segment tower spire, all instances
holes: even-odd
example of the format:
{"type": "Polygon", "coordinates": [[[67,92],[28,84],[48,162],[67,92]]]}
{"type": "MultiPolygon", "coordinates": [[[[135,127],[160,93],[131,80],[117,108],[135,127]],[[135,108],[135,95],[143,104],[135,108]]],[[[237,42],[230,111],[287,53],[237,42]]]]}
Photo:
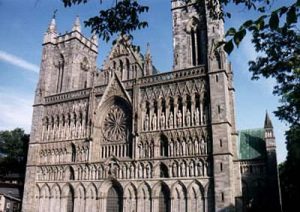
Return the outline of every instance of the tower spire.
{"type": "Polygon", "coordinates": [[[147,77],[147,75],[152,75],[153,73],[153,67],[151,54],[150,49],[150,45],[151,44],[147,43],[147,47],[146,52],[144,58],[145,58],[144,63],[144,73],[147,77]]]}
{"type": "Polygon", "coordinates": [[[55,38],[57,37],[56,22],[55,18],[56,16],[57,8],[53,13],[53,15],[47,30],[44,37],[44,42],[43,42],[44,44],[49,43],[55,43],[55,38]]]}
{"type": "Polygon", "coordinates": [[[81,28],[79,16],[76,16],[76,18],[73,26],[72,31],[77,31],[81,33],[81,28]]]}
{"type": "Polygon", "coordinates": [[[50,33],[56,33],[56,19],[55,21],[56,16],[57,10],[58,9],[54,10],[50,24],[49,24],[47,32],[50,33]]]}
{"type": "Polygon", "coordinates": [[[269,116],[268,111],[266,111],[265,121],[264,124],[264,128],[267,129],[272,129],[273,127],[272,122],[269,116]]]}
{"type": "Polygon", "coordinates": [[[146,55],[151,55],[150,48],[150,43],[148,41],[147,46],[146,55]]]}

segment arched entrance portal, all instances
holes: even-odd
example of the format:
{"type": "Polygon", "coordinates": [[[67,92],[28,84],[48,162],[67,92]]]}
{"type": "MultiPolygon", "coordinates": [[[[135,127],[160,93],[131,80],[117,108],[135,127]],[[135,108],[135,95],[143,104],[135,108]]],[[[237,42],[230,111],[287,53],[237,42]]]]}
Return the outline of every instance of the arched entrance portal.
{"type": "Polygon", "coordinates": [[[161,189],[159,193],[159,212],[169,212],[170,210],[170,192],[168,188],[163,184],[162,183],[161,189]]]}
{"type": "Polygon", "coordinates": [[[122,206],[122,201],[123,197],[122,193],[116,186],[112,186],[108,191],[107,196],[107,207],[106,211],[109,212],[122,212],[123,204],[122,206]]]}

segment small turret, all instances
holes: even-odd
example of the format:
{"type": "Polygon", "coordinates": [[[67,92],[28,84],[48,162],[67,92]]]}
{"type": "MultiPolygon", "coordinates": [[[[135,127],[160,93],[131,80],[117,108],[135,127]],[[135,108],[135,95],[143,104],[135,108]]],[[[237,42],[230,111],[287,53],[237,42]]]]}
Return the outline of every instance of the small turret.
{"type": "Polygon", "coordinates": [[[75,20],[74,24],[72,28],[72,31],[77,31],[81,33],[81,28],[79,16],[77,16],[75,20]]]}
{"type": "Polygon", "coordinates": [[[264,126],[265,130],[267,128],[273,128],[272,123],[269,116],[268,112],[266,110],[265,123],[264,121],[264,126]]]}
{"type": "Polygon", "coordinates": [[[266,161],[267,167],[266,165],[267,179],[267,189],[269,192],[268,198],[267,202],[271,202],[273,203],[268,205],[268,210],[266,211],[282,211],[281,204],[280,188],[279,181],[277,162],[276,151],[276,142],[275,137],[273,131],[273,127],[272,122],[267,111],[266,110],[265,123],[264,121],[265,136],[266,150],[267,154],[266,161]]]}
{"type": "Polygon", "coordinates": [[[55,15],[56,11],[55,11],[52,18],[47,30],[45,34],[43,44],[50,43],[55,43],[56,41],[57,34],[56,25],[55,15]]]}
{"type": "Polygon", "coordinates": [[[146,53],[144,57],[145,58],[144,61],[144,74],[145,76],[150,75],[154,74],[153,73],[152,57],[151,54],[150,49],[150,45],[151,44],[147,43],[147,48],[146,53]]]}
{"type": "Polygon", "coordinates": [[[267,111],[266,113],[264,125],[265,133],[265,137],[266,139],[273,138],[274,138],[273,129],[272,121],[271,120],[267,111]]]}

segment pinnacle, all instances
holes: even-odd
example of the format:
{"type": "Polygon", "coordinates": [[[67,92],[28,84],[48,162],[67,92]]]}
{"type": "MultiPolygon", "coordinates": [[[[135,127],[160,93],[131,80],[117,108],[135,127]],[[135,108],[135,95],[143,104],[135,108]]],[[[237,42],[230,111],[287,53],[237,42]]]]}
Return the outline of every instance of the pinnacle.
{"type": "Polygon", "coordinates": [[[76,18],[73,26],[72,31],[76,31],[81,32],[81,28],[79,16],[76,16],[76,18]]]}
{"type": "Polygon", "coordinates": [[[264,121],[264,126],[265,130],[267,128],[273,128],[272,122],[267,111],[266,110],[265,123],[264,121]]]}

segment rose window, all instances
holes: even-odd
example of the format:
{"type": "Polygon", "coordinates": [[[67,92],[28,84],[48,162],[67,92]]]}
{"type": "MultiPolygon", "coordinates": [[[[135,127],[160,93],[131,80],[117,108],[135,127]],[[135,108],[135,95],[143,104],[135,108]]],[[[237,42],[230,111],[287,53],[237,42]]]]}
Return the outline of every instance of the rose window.
{"type": "Polygon", "coordinates": [[[122,109],[116,106],[112,106],[105,118],[103,125],[103,133],[106,139],[112,141],[119,141],[124,140],[126,139],[127,121],[126,115],[122,109]]]}

